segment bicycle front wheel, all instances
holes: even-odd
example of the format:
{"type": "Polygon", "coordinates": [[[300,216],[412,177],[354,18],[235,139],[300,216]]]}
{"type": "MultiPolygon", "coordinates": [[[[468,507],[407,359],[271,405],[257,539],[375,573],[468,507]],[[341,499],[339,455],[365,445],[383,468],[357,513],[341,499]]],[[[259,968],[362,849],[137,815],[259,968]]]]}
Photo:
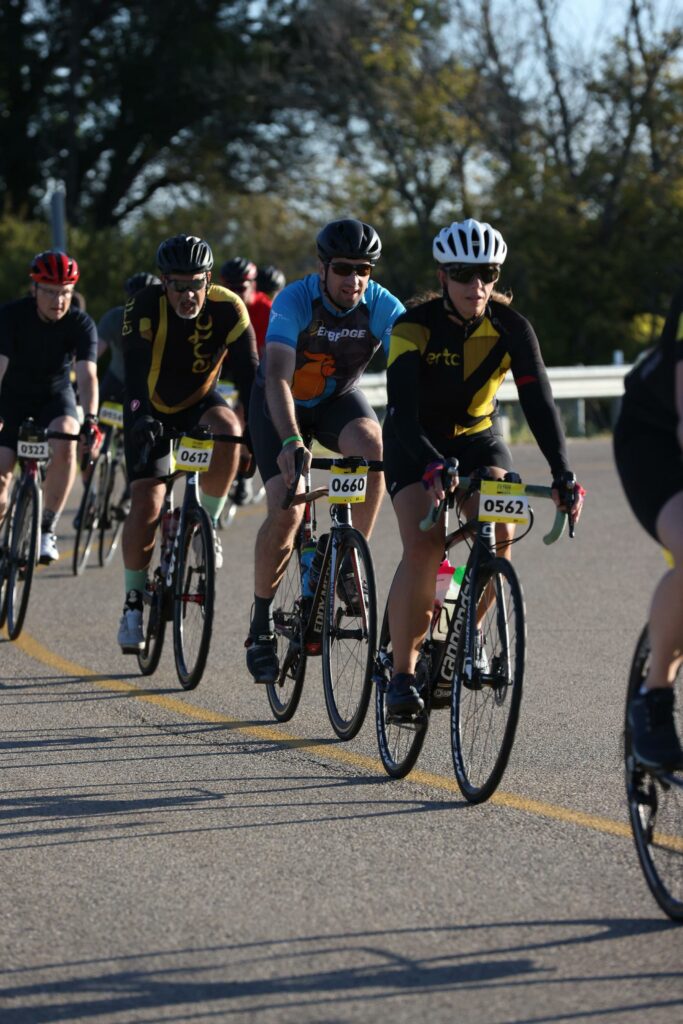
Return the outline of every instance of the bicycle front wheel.
{"type": "Polygon", "coordinates": [[[167,602],[167,590],[161,577],[161,573],[158,568],[152,578],[147,582],[143,596],[143,614],[145,645],[142,651],[138,652],[138,663],[143,676],[152,675],[157,669],[162,652],[168,615],[167,602]]]}
{"type": "Polygon", "coordinates": [[[72,563],[73,575],[81,575],[85,568],[92,546],[93,534],[98,525],[100,480],[102,468],[105,464],[105,460],[98,460],[98,464],[94,465],[84,489],[78,512],[78,525],[76,531],[72,563]]]}
{"type": "Polygon", "coordinates": [[[266,692],[273,715],[277,721],[285,722],[291,719],[297,709],[303,688],[306,666],[306,655],[303,644],[303,619],[299,557],[299,537],[298,535],[284,574],[281,580],[273,602],[273,615],[279,665],[279,674],[275,683],[266,685],[266,692]]]}
{"type": "Polygon", "coordinates": [[[428,662],[419,660],[416,669],[416,681],[425,706],[419,714],[409,718],[395,718],[388,715],[386,707],[386,696],[393,671],[393,654],[388,619],[388,612],[385,608],[375,665],[376,698],[375,703],[376,730],[381,761],[388,775],[395,779],[405,777],[414,767],[423,746],[429,724],[430,692],[428,662]]]}
{"type": "Polygon", "coordinates": [[[36,560],[39,530],[40,498],[37,481],[31,480],[21,489],[13,517],[9,549],[9,567],[7,591],[7,628],[10,639],[14,640],[20,635],[26,615],[36,560]]]}
{"type": "Polygon", "coordinates": [[[99,525],[99,564],[103,567],[110,563],[117,549],[123,525],[129,507],[128,484],[123,459],[116,454],[109,455],[102,468],[101,488],[101,511],[99,525]]]}
{"type": "Polygon", "coordinates": [[[7,605],[8,585],[10,558],[10,531],[12,516],[12,507],[10,502],[10,507],[8,510],[5,521],[2,525],[2,541],[0,541],[0,628],[4,627],[7,617],[7,605]]]}
{"type": "Polygon", "coordinates": [[[465,798],[472,803],[484,802],[495,791],[507,765],[514,740],[521,702],[525,652],[525,617],[522,591],[514,568],[508,559],[496,558],[479,567],[473,588],[474,609],[470,608],[468,614],[473,612],[472,651],[465,651],[463,641],[458,652],[451,708],[451,736],[453,761],[457,782],[465,798]]]}
{"type": "Polygon", "coordinates": [[[180,538],[175,578],[173,617],[173,631],[175,662],[178,679],[185,690],[194,689],[201,680],[207,659],[213,622],[215,584],[215,555],[212,529],[208,516],[200,509],[186,520],[183,536],[180,538]]]}
{"type": "MultiPolygon", "coordinates": [[[[638,641],[631,669],[627,694],[624,750],[625,760],[625,777],[630,819],[636,848],[643,873],[652,894],[662,910],[674,921],[683,921],[683,773],[652,773],[636,762],[632,752],[630,727],[628,719],[629,704],[646,678],[650,653],[649,637],[645,627],[638,641]]],[[[683,731],[683,713],[679,704],[676,724],[680,735],[683,731]]]]}
{"type": "Polygon", "coordinates": [[[366,539],[358,530],[344,528],[338,549],[334,579],[330,576],[322,635],[322,669],[325,700],[328,714],[333,730],[340,739],[349,740],[357,734],[365,719],[371,693],[373,660],[375,654],[377,625],[376,588],[373,563],[366,539]]]}

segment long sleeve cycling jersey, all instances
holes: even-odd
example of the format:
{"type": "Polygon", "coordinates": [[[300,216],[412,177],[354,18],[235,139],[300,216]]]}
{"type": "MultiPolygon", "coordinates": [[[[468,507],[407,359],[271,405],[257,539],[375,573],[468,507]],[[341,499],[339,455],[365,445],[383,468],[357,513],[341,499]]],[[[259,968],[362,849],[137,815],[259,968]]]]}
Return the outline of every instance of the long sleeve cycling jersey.
{"type": "Polygon", "coordinates": [[[169,303],[161,285],[152,285],[139,292],[125,307],[122,333],[124,358],[126,399],[134,418],[142,414],[175,413],[198,404],[217,383],[222,364],[229,359],[227,373],[237,386],[242,403],[247,407],[257,364],[255,338],[244,303],[237,295],[213,283],[208,290],[206,302],[196,318],[187,320],[176,315],[169,303]]]}
{"type": "Polygon", "coordinates": [[[569,469],[564,436],[535,333],[530,323],[504,303],[490,301],[482,318],[465,324],[446,307],[443,298],[439,297],[410,309],[396,321],[392,331],[387,370],[388,414],[400,442],[414,459],[427,464],[440,456],[439,446],[458,436],[475,434],[490,427],[497,410],[497,393],[508,371],[512,371],[518,391],[520,403],[530,428],[555,477],[569,469]]]}

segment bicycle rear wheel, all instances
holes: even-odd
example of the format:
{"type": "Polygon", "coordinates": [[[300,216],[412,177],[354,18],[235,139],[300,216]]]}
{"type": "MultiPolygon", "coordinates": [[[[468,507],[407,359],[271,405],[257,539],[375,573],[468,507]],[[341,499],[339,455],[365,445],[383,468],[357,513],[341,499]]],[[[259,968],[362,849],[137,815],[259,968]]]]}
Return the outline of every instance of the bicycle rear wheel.
{"type": "Polygon", "coordinates": [[[186,518],[183,536],[179,540],[174,592],[173,621],[174,655],[178,679],[185,690],[194,689],[200,681],[207,661],[213,621],[215,585],[215,553],[210,520],[202,508],[186,518]]]}
{"type": "Polygon", "coordinates": [[[380,757],[387,774],[394,778],[402,778],[412,770],[420,754],[428,730],[430,706],[429,662],[421,657],[416,668],[416,682],[425,706],[422,712],[410,719],[400,719],[389,717],[386,710],[386,695],[393,672],[393,653],[389,629],[388,614],[385,608],[375,665],[375,721],[380,757]]]}
{"type": "Polygon", "coordinates": [[[105,463],[105,459],[98,459],[98,463],[94,465],[84,489],[78,512],[78,525],[76,532],[72,562],[73,575],[81,575],[85,568],[92,546],[93,534],[98,524],[101,471],[105,463]]]}
{"type": "Polygon", "coordinates": [[[4,627],[7,617],[7,602],[9,570],[10,559],[9,554],[10,532],[12,517],[12,501],[10,498],[10,505],[5,520],[2,525],[2,538],[0,541],[0,628],[4,627]]]}
{"type": "Polygon", "coordinates": [[[123,457],[117,452],[109,453],[102,469],[102,477],[100,487],[101,499],[99,529],[99,564],[103,567],[110,563],[117,549],[124,521],[127,515],[129,502],[128,493],[128,484],[123,457]]]}
{"type": "MultiPolygon", "coordinates": [[[[632,750],[628,711],[631,698],[637,693],[647,674],[650,651],[649,637],[645,627],[638,640],[629,678],[626,707],[624,745],[626,787],[630,818],[635,844],[642,870],[651,892],[661,909],[674,921],[683,921],[683,773],[651,773],[636,762],[632,750]]],[[[677,717],[678,734],[683,734],[683,713],[679,703],[677,717]]]]}
{"type": "Polygon", "coordinates": [[[359,531],[351,528],[343,530],[337,553],[335,576],[331,577],[327,596],[322,637],[322,670],[325,701],[332,728],[340,739],[349,740],[357,734],[365,719],[372,689],[372,674],[377,632],[376,588],[373,563],[366,539],[359,531]]]}
{"type": "Polygon", "coordinates": [[[514,568],[506,558],[497,558],[479,567],[473,587],[474,608],[470,607],[468,614],[473,611],[478,637],[472,636],[474,648],[468,655],[462,642],[458,652],[451,708],[451,736],[453,761],[457,782],[465,798],[472,803],[484,802],[496,790],[507,764],[514,740],[521,702],[525,652],[525,617],[522,591],[514,568]],[[465,675],[469,658],[472,662],[471,677],[465,675]]]}
{"type": "Polygon", "coordinates": [[[29,480],[21,487],[13,517],[9,548],[9,570],[7,590],[7,628],[10,639],[14,640],[20,635],[26,615],[36,560],[39,530],[40,496],[37,481],[29,480]]]}
{"type": "Polygon", "coordinates": [[[277,682],[266,685],[266,692],[271,709],[276,720],[282,722],[290,720],[297,709],[302,692],[307,660],[303,644],[303,634],[301,581],[299,561],[299,549],[300,539],[297,534],[296,542],[273,602],[274,629],[277,641],[277,652],[280,669],[277,682]]]}

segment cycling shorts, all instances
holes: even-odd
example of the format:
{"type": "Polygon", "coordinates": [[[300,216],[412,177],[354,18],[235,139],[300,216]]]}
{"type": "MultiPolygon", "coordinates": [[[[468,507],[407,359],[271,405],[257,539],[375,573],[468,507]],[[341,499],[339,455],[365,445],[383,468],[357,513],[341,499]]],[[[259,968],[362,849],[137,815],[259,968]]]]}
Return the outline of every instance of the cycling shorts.
{"type": "MultiPolygon", "coordinates": [[[[311,408],[297,407],[297,419],[302,436],[310,435],[327,449],[339,453],[339,436],[345,426],[354,420],[362,418],[378,421],[377,416],[365,395],[356,388],[337,398],[331,398],[311,408]]],[[[282,449],[282,441],[270,417],[265,398],[265,388],[255,385],[252,390],[249,411],[249,430],[258,470],[264,483],[281,472],[276,461],[282,449]]]]}
{"type": "Polygon", "coordinates": [[[0,419],[4,420],[4,426],[0,433],[0,446],[16,450],[19,429],[25,418],[32,417],[38,427],[48,427],[53,420],[65,416],[71,416],[78,424],[78,417],[75,393],[72,387],[69,385],[54,394],[41,397],[9,395],[0,394],[0,419]]]}
{"type": "MultiPolygon", "coordinates": [[[[124,427],[126,466],[129,481],[154,478],[164,478],[170,473],[171,461],[172,440],[161,438],[153,446],[148,459],[144,464],[139,465],[140,452],[131,435],[132,416],[128,411],[128,403],[124,404],[124,427]]],[[[190,430],[198,424],[205,412],[216,406],[227,406],[226,402],[217,390],[211,390],[200,402],[193,406],[172,414],[165,414],[153,409],[150,414],[165,426],[169,426],[180,431],[190,430]]]]}
{"type": "MultiPolygon", "coordinates": [[[[496,417],[494,417],[492,427],[475,434],[458,436],[447,441],[428,439],[445,458],[456,457],[459,462],[459,473],[465,476],[482,467],[497,467],[511,472],[513,468],[511,452],[504,440],[496,417]]],[[[392,501],[404,487],[421,481],[425,468],[423,463],[414,461],[397,438],[391,420],[386,418],[383,429],[384,461],[384,472],[387,489],[392,501]]]]}
{"type": "Polygon", "coordinates": [[[662,508],[670,499],[683,490],[683,460],[680,447],[674,430],[665,430],[643,421],[624,402],[614,430],[613,441],[615,461],[626,497],[636,517],[645,530],[657,541],[656,522],[662,508]]]}

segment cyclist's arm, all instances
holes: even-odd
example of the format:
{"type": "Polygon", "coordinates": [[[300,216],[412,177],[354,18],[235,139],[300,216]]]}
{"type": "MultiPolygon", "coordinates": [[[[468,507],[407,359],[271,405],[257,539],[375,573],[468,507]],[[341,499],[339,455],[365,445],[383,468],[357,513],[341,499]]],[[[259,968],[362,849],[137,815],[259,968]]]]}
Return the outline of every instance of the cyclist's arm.
{"type": "Polygon", "coordinates": [[[425,466],[443,457],[433,446],[419,420],[419,403],[417,383],[420,375],[421,356],[419,350],[415,347],[402,335],[395,331],[392,334],[386,378],[387,384],[387,416],[390,420],[400,443],[413,460],[425,466]]]}
{"type": "Polygon", "coordinates": [[[550,466],[552,477],[556,479],[569,470],[569,465],[565,438],[536,335],[528,322],[517,350],[512,352],[512,369],[523,413],[540,449],[550,466]]]}
{"type": "Polygon", "coordinates": [[[89,360],[78,360],[75,364],[75,370],[80,402],[85,415],[96,415],[99,407],[99,394],[97,374],[97,364],[89,360]]]}
{"type": "Polygon", "coordinates": [[[126,402],[132,423],[144,415],[153,415],[149,395],[148,378],[151,367],[152,351],[152,344],[141,336],[134,313],[134,299],[125,306],[124,322],[122,329],[122,345],[124,361],[124,374],[126,402]]]}
{"type": "Polygon", "coordinates": [[[235,385],[239,393],[240,401],[245,410],[249,408],[250,395],[258,364],[255,333],[253,328],[250,324],[229,346],[229,366],[226,368],[230,379],[235,385]]]}
{"type": "Polygon", "coordinates": [[[0,355],[0,392],[2,389],[2,382],[7,369],[9,364],[9,358],[5,355],[0,355]]]}
{"type": "Polygon", "coordinates": [[[269,341],[267,351],[266,376],[266,399],[273,424],[282,440],[300,433],[296,415],[296,409],[291,387],[296,366],[296,350],[287,345],[269,341]]]}

